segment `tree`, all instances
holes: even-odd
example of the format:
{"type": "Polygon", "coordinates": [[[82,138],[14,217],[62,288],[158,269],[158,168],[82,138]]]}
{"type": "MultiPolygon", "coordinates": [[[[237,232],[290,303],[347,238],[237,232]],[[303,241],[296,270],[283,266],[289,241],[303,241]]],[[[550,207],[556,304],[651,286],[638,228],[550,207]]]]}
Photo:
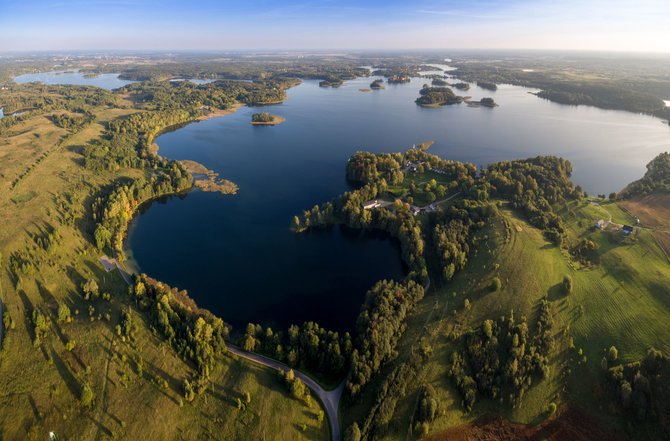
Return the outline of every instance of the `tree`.
{"type": "Polygon", "coordinates": [[[608,360],[613,362],[614,360],[615,362],[618,358],[618,351],[616,347],[615,346],[611,346],[608,352],[608,360]]]}
{"type": "Polygon", "coordinates": [[[573,287],[573,281],[571,276],[566,274],[563,279],[563,288],[566,294],[568,294],[572,293],[573,287]]]}
{"type": "Polygon", "coordinates": [[[361,433],[359,428],[356,422],[355,422],[345,431],[344,441],[360,441],[361,437],[361,433]]]}
{"type": "Polygon", "coordinates": [[[305,392],[305,386],[299,378],[295,378],[293,382],[291,384],[291,393],[294,397],[298,399],[302,398],[305,392]]]}
{"type": "Polygon", "coordinates": [[[294,216],[293,223],[292,225],[294,229],[298,229],[300,226],[300,220],[298,216],[294,216]]]}
{"type": "Polygon", "coordinates": [[[617,197],[617,194],[614,192],[613,192],[609,194],[609,197],[610,201],[615,201],[617,197]]]}
{"type": "Polygon", "coordinates": [[[88,299],[87,300],[91,297],[97,297],[98,295],[99,289],[98,285],[96,281],[92,279],[88,279],[86,283],[82,286],[82,288],[85,294],[85,299],[88,299]]]}
{"type": "Polygon", "coordinates": [[[71,318],[71,313],[69,308],[66,304],[62,303],[58,305],[58,321],[62,323],[69,322],[70,322],[71,318]]]}
{"type": "Polygon", "coordinates": [[[96,245],[99,250],[103,250],[105,247],[109,245],[111,240],[112,236],[111,232],[104,226],[100,224],[96,229],[94,235],[96,241],[96,245]]]}

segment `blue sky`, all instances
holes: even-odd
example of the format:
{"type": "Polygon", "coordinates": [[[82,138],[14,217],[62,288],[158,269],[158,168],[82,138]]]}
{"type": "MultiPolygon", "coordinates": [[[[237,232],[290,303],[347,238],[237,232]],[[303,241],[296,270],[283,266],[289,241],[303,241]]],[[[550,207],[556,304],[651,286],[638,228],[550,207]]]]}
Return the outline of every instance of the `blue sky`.
{"type": "Polygon", "coordinates": [[[0,0],[0,52],[22,50],[127,49],[149,50],[154,49],[180,50],[189,49],[219,50],[342,49],[506,48],[612,50],[656,52],[670,52],[670,0],[509,0],[465,1],[459,0],[311,1],[253,0],[249,1],[203,0],[180,1],[166,0],[0,0]]]}

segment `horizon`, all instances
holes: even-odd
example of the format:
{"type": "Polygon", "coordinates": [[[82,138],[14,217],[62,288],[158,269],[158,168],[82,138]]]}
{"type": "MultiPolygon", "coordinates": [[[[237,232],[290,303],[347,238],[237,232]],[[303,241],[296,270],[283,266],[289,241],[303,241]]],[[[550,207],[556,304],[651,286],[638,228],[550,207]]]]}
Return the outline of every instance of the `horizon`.
{"type": "Polygon", "coordinates": [[[186,6],[177,1],[97,0],[86,2],[79,0],[65,0],[55,3],[44,0],[26,1],[0,4],[0,38],[7,43],[0,47],[0,52],[63,51],[192,51],[211,52],[234,51],[363,51],[367,50],[424,51],[437,50],[566,51],[652,53],[669,54],[670,27],[666,22],[670,14],[670,3],[657,0],[635,2],[596,0],[582,2],[570,0],[556,4],[548,0],[533,1],[523,0],[504,1],[422,0],[413,3],[373,0],[362,5],[352,0],[312,2],[304,1],[257,2],[253,5],[235,5],[228,1],[198,0],[186,6]]]}

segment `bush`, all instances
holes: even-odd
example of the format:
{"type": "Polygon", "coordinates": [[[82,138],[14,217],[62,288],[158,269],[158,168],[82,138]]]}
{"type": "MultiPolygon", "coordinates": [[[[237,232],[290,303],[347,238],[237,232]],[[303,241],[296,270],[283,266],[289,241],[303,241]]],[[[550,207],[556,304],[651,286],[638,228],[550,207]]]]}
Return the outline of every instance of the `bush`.
{"type": "Polygon", "coordinates": [[[618,351],[615,346],[611,346],[608,352],[608,360],[611,361],[616,361],[618,358],[618,351]]]}
{"type": "Polygon", "coordinates": [[[68,306],[64,304],[59,304],[58,309],[58,321],[62,323],[71,321],[70,320],[71,316],[70,310],[68,306]]]}
{"type": "Polygon", "coordinates": [[[499,278],[498,277],[494,277],[492,281],[490,286],[490,290],[493,292],[496,292],[500,290],[502,286],[502,284],[499,278]]]}
{"type": "Polygon", "coordinates": [[[573,287],[573,281],[571,276],[569,275],[565,275],[563,279],[563,288],[566,294],[568,294],[572,293],[573,287]]]}
{"type": "Polygon", "coordinates": [[[354,422],[345,432],[344,441],[360,441],[361,437],[361,433],[357,423],[354,422]]]}
{"type": "Polygon", "coordinates": [[[82,388],[82,389],[80,397],[80,404],[85,407],[89,407],[93,405],[95,397],[93,392],[89,385],[85,384],[82,388]]]}
{"type": "Polygon", "coordinates": [[[552,402],[550,403],[549,403],[547,411],[549,415],[553,415],[556,412],[557,408],[556,404],[552,402]]]}

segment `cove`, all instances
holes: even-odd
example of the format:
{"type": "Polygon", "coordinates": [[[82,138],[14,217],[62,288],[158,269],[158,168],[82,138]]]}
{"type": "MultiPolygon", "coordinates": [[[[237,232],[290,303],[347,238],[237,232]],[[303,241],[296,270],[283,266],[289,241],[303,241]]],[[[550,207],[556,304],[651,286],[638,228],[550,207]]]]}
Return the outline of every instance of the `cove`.
{"type": "Polygon", "coordinates": [[[332,330],[352,330],[365,293],[379,278],[402,278],[403,272],[397,245],[383,237],[338,229],[297,236],[288,229],[292,216],[349,190],[344,171],[347,159],[356,151],[387,152],[403,151],[414,143],[431,140],[436,142],[428,151],[444,158],[482,165],[497,161],[541,155],[559,155],[573,161],[573,180],[590,193],[618,191],[629,182],[642,176],[647,162],[670,145],[669,127],[657,118],[580,106],[565,106],[537,98],[526,88],[502,85],[495,93],[472,86],[466,94],[476,100],[490,95],[501,106],[493,109],[457,105],[439,108],[422,108],[413,103],[422,85],[430,80],[415,77],[409,84],[395,85],[385,84],[386,90],[361,92],[374,78],[359,78],[335,89],[318,87],[318,81],[309,81],[289,90],[289,101],[264,109],[287,120],[275,127],[255,127],[249,124],[252,114],[260,110],[244,107],[234,114],[195,123],[158,137],[159,154],[168,158],[196,160],[239,186],[238,195],[230,196],[194,191],[183,197],[174,197],[153,203],[133,220],[126,245],[142,272],[188,292],[200,306],[208,309],[238,328],[254,321],[283,329],[290,324],[313,320],[332,330]]]}

